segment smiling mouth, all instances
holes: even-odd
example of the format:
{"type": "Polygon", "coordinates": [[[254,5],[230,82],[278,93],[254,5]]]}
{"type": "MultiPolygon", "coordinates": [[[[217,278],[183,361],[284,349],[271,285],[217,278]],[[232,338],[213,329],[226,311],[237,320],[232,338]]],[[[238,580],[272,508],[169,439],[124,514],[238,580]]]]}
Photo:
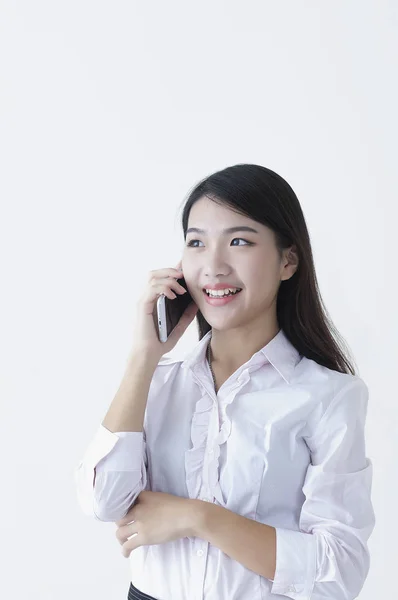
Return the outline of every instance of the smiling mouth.
{"type": "Polygon", "coordinates": [[[203,293],[204,293],[208,296],[206,297],[215,298],[223,298],[232,296],[236,295],[242,291],[242,288],[237,288],[236,291],[227,293],[228,294],[212,295],[207,292],[205,288],[203,288],[203,293]]]}

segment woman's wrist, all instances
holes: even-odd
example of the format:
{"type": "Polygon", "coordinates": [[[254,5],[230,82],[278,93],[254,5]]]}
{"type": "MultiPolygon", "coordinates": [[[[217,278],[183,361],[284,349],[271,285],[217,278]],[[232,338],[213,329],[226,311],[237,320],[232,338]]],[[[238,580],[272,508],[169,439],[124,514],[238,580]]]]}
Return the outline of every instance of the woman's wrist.
{"type": "Polygon", "coordinates": [[[207,502],[197,499],[187,499],[187,506],[185,526],[186,534],[187,537],[202,537],[204,531],[207,518],[208,509],[211,505],[207,502]]]}

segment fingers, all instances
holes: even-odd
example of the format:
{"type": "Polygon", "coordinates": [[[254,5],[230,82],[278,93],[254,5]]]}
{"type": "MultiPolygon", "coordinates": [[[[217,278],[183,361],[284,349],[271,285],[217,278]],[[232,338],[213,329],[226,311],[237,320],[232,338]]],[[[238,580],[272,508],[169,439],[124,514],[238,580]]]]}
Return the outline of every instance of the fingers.
{"type": "Polygon", "coordinates": [[[186,293],[187,290],[173,278],[169,278],[157,279],[155,278],[151,281],[152,285],[152,289],[158,294],[163,293],[169,297],[173,298],[177,297],[173,290],[180,294],[186,293]]]}
{"type": "Polygon", "coordinates": [[[182,271],[178,269],[172,268],[164,268],[162,269],[152,270],[150,271],[148,276],[150,281],[154,278],[158,279],[167,277],[180,278],[182,275],[182,271]]]}
{"type": "Polygon", "coordinates": [[[122,549],[122,555],[126,558],[130,557],[131,552],[140,546],[143,545],[140,541],[138,541],[139,537],[138,534],[136,534],[133,536],[127,541],[123,544],[122,549]]]}
{"type": "Polygon", "coordinates": [[[175,292],[182,294],[188,291],[176,280],[181,278],[181,273],[174,269],[159,269],[161,270],[151,271],[149,277],[149,282],[148,295],[144,300],[152,302],[158,297],[163,294],[172,300],[178,296],[175,292]]]}
{"type": "Polygon", "coordinates": [[[128,558],[133,550],[144,544],[139,538],[137,522],[134,522],[130,524],[120,527],[116,532],[116,537],[122,547],[122,555],[126,558],[128,558]]]}
{"type": "Polygon", "coordinates": [[[134,536],[138,534],[138,527],[136,523],[136,522],[131,523],[131,524],[119,527],[116,532],[116,537],[120,544],[122,545],[124,544],[134,536]]]}

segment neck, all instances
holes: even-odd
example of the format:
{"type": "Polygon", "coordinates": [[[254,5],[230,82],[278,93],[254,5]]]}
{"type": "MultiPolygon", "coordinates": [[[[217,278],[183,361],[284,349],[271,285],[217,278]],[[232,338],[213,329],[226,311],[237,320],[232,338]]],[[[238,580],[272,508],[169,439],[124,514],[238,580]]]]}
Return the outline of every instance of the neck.
{"type": "Polygon", "coordinates": [[[228,371],[234,372],[242,365],[250,360],[253,355],[267,344],[276,336],[280,329],[279,324],[274,322],[267,327],[266,323],[260,331],[258,327],[249,330],[246,328],[232,329],[224,331],[212,328],[210,347],[212,363],[217,365],[218,368],[228,371]]]}

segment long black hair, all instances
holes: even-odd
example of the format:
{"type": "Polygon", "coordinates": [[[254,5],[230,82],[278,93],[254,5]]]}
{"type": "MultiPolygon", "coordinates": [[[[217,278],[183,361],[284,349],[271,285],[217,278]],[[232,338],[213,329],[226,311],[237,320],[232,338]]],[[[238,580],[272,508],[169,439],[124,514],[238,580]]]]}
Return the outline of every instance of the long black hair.
{"type": "MultiPolygon", "coordinates": [[[[190,211],[195,202],[204,196],[272,229],[275,235],[277,249],[281,259],[283,250],[293,245],[296,246],[299,263],[296,272],[288,279],[281,282],[277,298],[277,318],[279,326],[300,354],[326,367],[344,373],[356,374],[353,360],[347,348],[346,343],[333,324],[327,312],[318,287],[309,235],[304,216],[298,199],[292,188],[280,175],[266,167],[253,164],[237,164],[214,173],[200,181],[190,192],[182,208],[182,225],[185,241],[190,211]]],[[[211,328],[199,309],[196,318],[200,340],[211,328]]]]}

